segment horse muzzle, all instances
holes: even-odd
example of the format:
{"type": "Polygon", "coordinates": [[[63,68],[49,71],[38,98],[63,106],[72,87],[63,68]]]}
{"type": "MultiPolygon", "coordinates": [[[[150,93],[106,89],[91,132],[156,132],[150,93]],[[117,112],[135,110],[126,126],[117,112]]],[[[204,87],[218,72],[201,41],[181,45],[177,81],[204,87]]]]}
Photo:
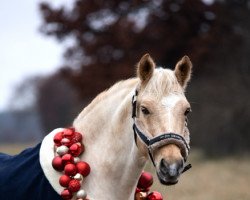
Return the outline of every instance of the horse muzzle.
{"type": "Polygon", "coordinates": [[[159,164],[158,167],[157,174],[160,182],[165,185],[173,185],[177,183],[178,183],[178,179],[184,168],[184,162],[183,160],[179,160],[175,162],[169,162],[164,159],[162,159],[159,164]]]}

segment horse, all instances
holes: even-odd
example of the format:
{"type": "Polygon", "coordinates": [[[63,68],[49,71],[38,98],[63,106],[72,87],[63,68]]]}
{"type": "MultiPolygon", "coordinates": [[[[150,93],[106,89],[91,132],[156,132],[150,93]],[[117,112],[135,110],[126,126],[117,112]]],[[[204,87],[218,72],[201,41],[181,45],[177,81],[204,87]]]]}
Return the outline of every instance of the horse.
{"type": "MultiPolygon", "coordinates": [[[[76,131],[83,134],[84,152],[79,158],[87,162],[91,167],[91,172],[88,177],[84,178],[84,182],[83,187],[87,194],[87,198],[91,200],[101,200],[105,199],[110,200],[134,200],[137,183],[147,161],[151,159],[160,182],[164,185],[172,185],[177,183],[181,174],[188,168],[186,164],[189,151],[190,138],[187,123],[187,116],[191,109],[190,104],[185,96],[185,92],[187,85],[190,80],[192,69],[192,64],[188,56],[185,56],[177,62],[174,70],[166,69],[156,66],[155,62],[149,54],[145,54],[139,61],[136,66],[136,77],[118,82],[105,91],[99,94],[88,106],[83,109],[73,122],[73,126],[76,131]]],[[[53,139],[57,133],[64,129],[59,128],[48,134],[36,148],[36,155],[30,163],[34,169],[29,171],[29,168],[24,172],[20,166],[19,173],[26,173],[26,182],[35,175],[40,177],[39,180],[47,181],[51,187],[39,192],[39,188],[35,190],[33,182],[29,188],[24,188],[36,194],[39,193],[42,199],[61,199],[55,195],[61,193],[63,189],[58,180],[60,179],[61,173],[55,170],[51,164],[55,155],[55,147],[53,139]],[[50,190],[54,190],[56,194],[48,195],[50,190]],[[42,172],[35,172],[40,167],[42,172]]],[[[6,190],[13,191],[12,195],[15,194],[14,188],[10,189],[11,184],[5,185],[5,195],[0,191],[0,199],[8,199],[6,190]]],[[[1,166],[1,154],[0,157],[0,189],[4,184],[1,178],[4,172],[1,166]]],[[[26,195],[24,199],[40,199],[26,195]]],[[[22,188],[22,181],[19,181],[19,188],[22,188]]],[[[4,170],[12,169],[10,164],[9,168],[4,170]]]]}

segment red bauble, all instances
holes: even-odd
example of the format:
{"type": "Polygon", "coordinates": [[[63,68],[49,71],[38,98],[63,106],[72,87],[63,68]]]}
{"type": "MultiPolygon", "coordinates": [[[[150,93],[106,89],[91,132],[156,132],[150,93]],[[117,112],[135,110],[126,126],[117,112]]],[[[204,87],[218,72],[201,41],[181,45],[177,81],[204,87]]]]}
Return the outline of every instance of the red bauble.
{"type": "Polygon", "coordinates": [[[77,173],[77,169],[75,165],[73,164],[67,164],[64,169],[65,174],[69,176],[73,176],[77,173]]]}
{"type": "Polygon", "coordinates": [[[139,179],[137,187],[141,189],[144,189],[145,190],[150,187],[153,183],[153,175],[152,177],[151,173],[147,172],[142,172],[142,173],[139,179]]]}
{"type": "Polygon", "coordinates": [[[70,177],[66,175],[62,175],[59,180],[60,185],[63,187],[68,187],[69,183],[71,180],[71,178],[70,177]]]}
{"type": "Polygon", "coordinates": [[[62,156],[62,161],[64,165],[71,163],[74,163],[74,159],[72,155],[70,154],[66,154],[62,156]]]}
{"type": "Polygon", "coordinates": [[[82,174],[84,177],[88,176],[91,170],[89,164],[85,162],[80,161],[80,163],[79,161],[76,165],[78,173],[82,174]]]}
{"type": "Polygon", "coordinates": [[[66,200],[68,200],[72,198],[73,196],[71,192],[67,189],[64,189],[61,193],[61,197],[66,200]]]}
{"type": "Polygon", "coordinates": [[[61,141],[63,138],[63,132],[60,132],[56,134],[53,139],[56,146],[60,146],[61,145],[61,141]]]}
{"type": "Polygon", "coordinates": [[[62,171],[64,169],[64,165],[61,157],[59,156],[58,156],[54,157],[54,159],[52,161],[52,165],[54,169],[58,171],[62,171]]]}
{"type": "Polygon", "coordinates": [[[82,134],[78,132],[75,132],[72,138],[71,139],[71,140],[73,143],[82,142],[82,134]]]}
{"type": "Polygon", "coordinates": [[[72,144],[69,149],[72,155],[76,157],[77,156],[79,156],[82,152],[82,147],[80,143],[76,144],[72,144]]]}
{"type": "Polygon", "coordinates": [[[163,200],[163,198],[161,194],[162,193],[156,192],[158,191],[154,191],[152,192],[147,196],[147,200],[163,200]]]}
{"type": "Polygon", "coordinates": [[[79,181],[74,179],[70,181],[68,186],[69,192],[70,190],[73,194],[73,192],[77,192],[81,187],[81,185],[79,181]]]}
{"type": "Polygon", "coordinates": [[[72,129],[65,129],[63,132],[63,136],[66,138],[71,139],[74,134],[74,130],[72,129]]]}

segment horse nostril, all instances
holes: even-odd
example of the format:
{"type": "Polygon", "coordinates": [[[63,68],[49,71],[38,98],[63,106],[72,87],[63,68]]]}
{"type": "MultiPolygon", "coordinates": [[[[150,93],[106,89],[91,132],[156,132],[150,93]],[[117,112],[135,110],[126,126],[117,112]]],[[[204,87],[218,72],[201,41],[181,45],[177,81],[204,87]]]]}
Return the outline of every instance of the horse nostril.
{"type": "Polygon", "coordinates": [[[167,162],[167,160],[166,162],[163,158],[160,163],[160,170],[165,176],[168,172],[169,166],[167,162]]]}

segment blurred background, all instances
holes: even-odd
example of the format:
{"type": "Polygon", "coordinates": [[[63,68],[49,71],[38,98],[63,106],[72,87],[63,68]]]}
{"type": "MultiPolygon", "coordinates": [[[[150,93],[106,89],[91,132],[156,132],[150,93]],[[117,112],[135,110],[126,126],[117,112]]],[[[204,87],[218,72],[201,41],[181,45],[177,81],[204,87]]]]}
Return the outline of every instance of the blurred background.
{"type": "MultiPolygon", "coordinates": [[[[0,79],[0,151],[14,154],[29,146],[41,141],[44,136],[55,128],[69,126],[78,113],[100,92],[121,79],[125,79],[135,75],[134,65],[144,53],[149,52],[159,66],[174,68],[175,63],[184,55],[188,55],[194,64],[192,81],[187,89],[187,98],[191,103],[193,111],[189,118],[192,151],[190,160],[193,164],[193,169],[183,175],[179,183],[175,186],[166,188],[156,183],[155,188],[163,193],[166,199],[190,200],[195,199],[204,200],[221,199],[228,200],[233,199],[241,200],[250,199],[250,192],[248,187],[250,178],[250,91],[250,0],[244,0],[137,0],[58,0],[48,1],[32,0],[22,1],[14,0],[2,2],[0,9],[0,40],[1,44],[0,51],[1,68],[0,79]]],[[[148,170],[153,169],[151,165],[147,165],[148,170]]]]}

